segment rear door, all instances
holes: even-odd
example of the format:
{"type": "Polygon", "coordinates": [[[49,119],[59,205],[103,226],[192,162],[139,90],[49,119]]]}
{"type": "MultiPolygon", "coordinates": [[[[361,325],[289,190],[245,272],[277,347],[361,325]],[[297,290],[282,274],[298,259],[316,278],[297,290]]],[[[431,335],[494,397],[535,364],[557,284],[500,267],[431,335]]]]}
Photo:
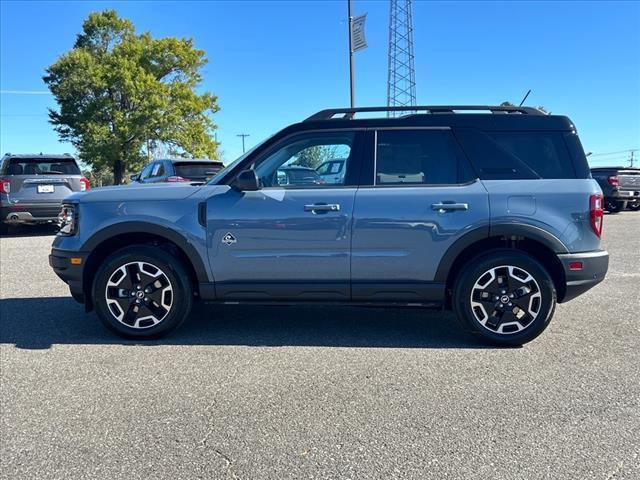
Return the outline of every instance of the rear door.
{"type": "Polygon", "coordinates": [[[31,158],[15,157],[9,159],[6,168],[6,176],[10,181],[10,192],[9,197],[12,203],[27,204],[58,204],[66,197],[72,193],[81,190],[81,173],[73,157],[65,158],[57,158],[35,157],[31,158]]]}
{"type": "Polygon", "coordinates": [[[352,296],[354,300],[426,302],[442,300],[444,285],[435,281],[437,268],[447,249],[464,234],[476,228],[487,228],[489,223],[488,195],[464,156],[449,128],[414,128],[410,129],[381,129],[368,133],[373,158],[364,164],[361,186],[356,195],[352,245],[352,296]]]}

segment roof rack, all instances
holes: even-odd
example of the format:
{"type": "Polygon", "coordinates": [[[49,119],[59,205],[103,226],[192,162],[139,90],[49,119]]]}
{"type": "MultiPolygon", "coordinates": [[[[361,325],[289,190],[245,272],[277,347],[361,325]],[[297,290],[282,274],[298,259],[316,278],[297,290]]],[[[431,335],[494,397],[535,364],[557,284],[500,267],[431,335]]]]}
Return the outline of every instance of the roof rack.
{"type": "Polygon", "coordinates": [[[532,107],[500,106],[458,105],[449,105],[445,106],[404,106],[382,107],[364,107],[352,108],[330,109],[322,110],[307,118],[305,121],[328,120],[336,118],[352,120],[357,113],[370,112],[412,112],[404,116],[414,115],[422,113],[433,114],[453,114],[459,111],[487,111],[493,114],[515,114],[546,115],[541,111],[532,107]],[[339,117],[335,116],[342,115],[339,117]]]}

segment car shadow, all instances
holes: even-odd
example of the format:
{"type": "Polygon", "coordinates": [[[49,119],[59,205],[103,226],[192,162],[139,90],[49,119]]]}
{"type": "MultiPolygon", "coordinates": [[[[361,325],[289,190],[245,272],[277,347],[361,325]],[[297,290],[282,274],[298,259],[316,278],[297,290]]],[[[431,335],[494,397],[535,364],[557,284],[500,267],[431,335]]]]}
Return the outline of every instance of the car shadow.
{"type": "Polygon", "coordinates": [[[460,328],[450,312],[412,308],[376,308],[341,306],[270,306],[197,304],[184,326],[164,339],[150,341],[130,341],[120,338],[103,327],[94,313],[85,314],[84,307],[68,297],[49,297],[45,298],[12,298],[0,300],[0,343],[11,344],[24,349],[47,349],[56,344],[105,344],[154,346],[159,345],[232,345],[276,347],[287,346],[355,347],[376,348],[486,348],[486,346],[460,328]]]}

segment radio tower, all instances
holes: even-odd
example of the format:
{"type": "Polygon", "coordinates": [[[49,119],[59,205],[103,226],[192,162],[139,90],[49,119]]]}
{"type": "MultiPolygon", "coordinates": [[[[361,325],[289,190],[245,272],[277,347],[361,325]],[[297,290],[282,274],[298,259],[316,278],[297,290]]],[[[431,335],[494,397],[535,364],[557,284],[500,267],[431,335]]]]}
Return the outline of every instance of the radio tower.
{"type": "MultiPolygon", "coordinates": [[[[414,62],[413,32],[411,6],[411,0],[390,0],[390,13],[388,63],[387,106],[416,106],[416,88],[414,62]]],[[[399,116],[407,113],[400,111],[388,112],[388,116],[399,116]]]]}

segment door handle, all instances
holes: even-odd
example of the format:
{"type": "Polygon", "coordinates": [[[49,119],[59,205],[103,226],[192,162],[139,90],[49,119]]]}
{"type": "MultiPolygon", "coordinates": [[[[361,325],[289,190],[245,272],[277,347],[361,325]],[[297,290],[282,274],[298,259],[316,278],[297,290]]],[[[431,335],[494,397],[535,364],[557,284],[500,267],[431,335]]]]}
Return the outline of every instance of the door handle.
{"type": "Polygon", "coordinates": [[[431,205],[432,210],[438,211],[440,213],[444,213],[450,211],[462,211],[470,209],[467,203],[440,202],[442,203],[435,203],[431,205]]]}
{"type": "Polygon", "coordinates": [[[307,212],[317,213],[320,212],[335,212],[340,210],[340,204],[325,204],[324,203],[320,204],[304,205],[304,211],[307,212]]]}

